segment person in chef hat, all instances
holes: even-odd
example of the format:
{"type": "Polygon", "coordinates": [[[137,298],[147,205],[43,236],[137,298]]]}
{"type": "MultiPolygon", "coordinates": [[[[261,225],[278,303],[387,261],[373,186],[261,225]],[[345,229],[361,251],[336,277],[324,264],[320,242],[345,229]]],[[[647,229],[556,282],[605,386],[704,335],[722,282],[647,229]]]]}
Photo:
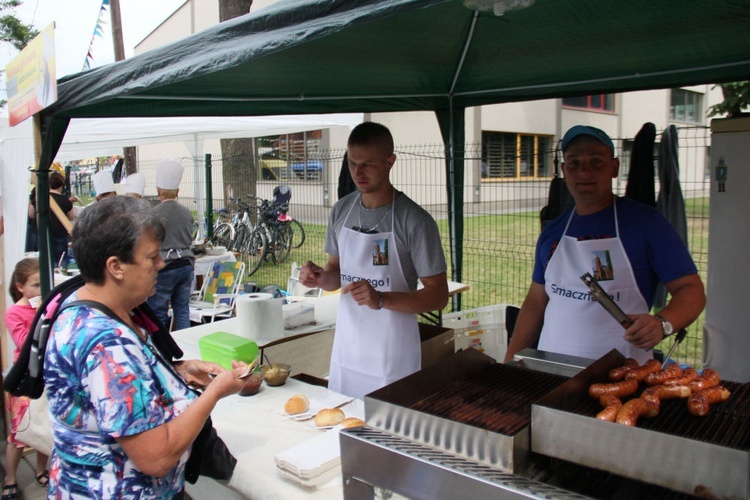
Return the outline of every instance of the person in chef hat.
{"type": "Polygon", "coordinates": [[[100,171],[93,175],[92,179],[96,200],[99,201],[104,198],[116,195],[116,191],[115,184],[112,177],[112,173],[107,171],[100,171]]]}
{"type": "Polygon", "coordinates": [[[123,193],[124,195],[133,197],[137,199],[141,199],[144,193],[145,189],[145,176],[141,173],[133,173],[128,175],[123,184],[123,193]]]}
{"type": "Polygon", "coordinates": [[[159,162],[156,167],[156,182],[157,192],[160,203],[152,210],[165,220],[166,235],[160,249],[160,255],[166,265],[159,271],[155,294],[148,299],[148,303],[164,325],[169,325],[168,309],[171,302],[175,330],[190,328],[189,311],[189,300],[193,282],[195,257],[191,249],[193,222],[192,212],[186,207],[178,203],[177,199],[184,169],[178,161],[173,159],[166,159],[159,162]]]}

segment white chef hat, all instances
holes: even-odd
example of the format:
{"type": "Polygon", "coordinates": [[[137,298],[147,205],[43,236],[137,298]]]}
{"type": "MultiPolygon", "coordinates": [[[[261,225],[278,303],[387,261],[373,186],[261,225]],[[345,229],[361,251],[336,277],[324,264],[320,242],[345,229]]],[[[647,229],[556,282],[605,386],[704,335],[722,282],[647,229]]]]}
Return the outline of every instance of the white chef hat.
{"type": "Polygon", "coordinates": [[[137,194],[143,196],[145,189],[145,176],[141,173],[133,173],[128,175],[123,184],[124,190],[124,194],[137,194]]]}
{"type": "Polygon", "coordinates": [[[156,187],[158,188],[171,190],[178,189],[181,181],[184,169],[178,161],[173,159],[166,159],[160,161],[156,166],[156,187]]]}
{"type": "Polygon", "coordinates": [[[115,185],[112,177],[112,173],[107,171],[100,171],[93,175],[92,179],[94,190],[97,196],[107,193],[116,191],[115,185]]]}

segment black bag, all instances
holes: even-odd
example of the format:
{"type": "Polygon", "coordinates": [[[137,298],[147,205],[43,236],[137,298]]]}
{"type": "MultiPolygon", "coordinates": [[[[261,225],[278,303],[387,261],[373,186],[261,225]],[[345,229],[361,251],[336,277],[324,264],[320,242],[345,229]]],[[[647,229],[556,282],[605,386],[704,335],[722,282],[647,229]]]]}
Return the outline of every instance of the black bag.
{"type": "Polygon", "coordinates": [[[554,159],[554,171],[548,194],[548,203],[540,210],[540,221],[542,230],[548,222],[550,222],[566,211],[574,206],[575,202],[566,185],[564,179],[560,177],[557,150],[556,149],[554,159]]]}
{"type": "Polygon", "coordinates": [[[191,484],[195,484],[199,475],[221,480],[228,480],[232,476],[237,460],[229,451],[226,446],[213,427],[210,415],[193,443],[191,453],[185,468],[185,480],[191,484]]]}

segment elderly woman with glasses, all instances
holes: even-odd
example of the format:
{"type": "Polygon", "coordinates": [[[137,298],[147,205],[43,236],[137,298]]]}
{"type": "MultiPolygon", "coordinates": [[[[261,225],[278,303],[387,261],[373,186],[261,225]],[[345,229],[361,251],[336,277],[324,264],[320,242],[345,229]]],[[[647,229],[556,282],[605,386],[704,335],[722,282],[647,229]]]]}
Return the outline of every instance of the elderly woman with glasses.
{"type": "Polygon", "coordinates": [[[154,291],[159,269],[165,266],[158,252],[165,233],[163,221],[152,213],[147,203],[124,195],[105,199],[87,208],[77,221],[73,231],[73,250],[84,284],[68,298],[51,331],[45,359],[45,378],[52,424],[54,445],[50,468],[50,498],[115,498],[180,498],[184,492],[185,466],[193,443],[219,399],[240,392],[246,381],[237,377],[244,371],[243,363],[234,363],[234,370],[227,370],[214,363],[192,360],[174,363],[151,333],[153,329],[141,306],[154,291]],[[206,387],[200,395],[190,389],[189,382],[206,387]]]}

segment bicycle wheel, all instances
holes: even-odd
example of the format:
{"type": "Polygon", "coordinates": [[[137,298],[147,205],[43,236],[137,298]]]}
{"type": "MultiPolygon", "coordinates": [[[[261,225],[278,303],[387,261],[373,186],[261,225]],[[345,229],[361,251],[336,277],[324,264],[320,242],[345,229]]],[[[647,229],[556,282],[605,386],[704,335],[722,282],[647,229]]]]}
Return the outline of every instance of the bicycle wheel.
{"type": "Polygon", "coordinates": [[[290,222],[290,227],[292,231],[291,246],[293,248],[300,248],[303,244],[305,240],[306,236],[304,229],[300,222],[293,218],[290,222]]]}
{"type": "Polygon", "coordinates": [[[289,222],[278,222],[274,228],[274,262],[278,264],[286,262],[289,256],[292,243],[293,231],[289,222]]]}
{"type": "Polygon", "coordinates": [[[267,250],[265,253],[265,261],[276,264],[276,254],[275,256],[276,249],[275,242],[274,244],[275,237],[273,229],[269,225],[265,223],[261,223],[260,226],[261,227],[267,242],[267,250]]]}
{"type": "Polygon", "coordinates": [[[262,228],[257,227],[249,235],[240,250],[241,257],[246,266],[246,276],[250,276],[257,271],[264,259],[268,250],[268,244],[267,239],[262,228]]]}
{"type": "Polygon", "coordinates": [[[229,250],[234,239],[234,231],[230,224],[222,223],[215,228],[212,243],[213,241],[214,246],[223,246],[229,250]]]}

